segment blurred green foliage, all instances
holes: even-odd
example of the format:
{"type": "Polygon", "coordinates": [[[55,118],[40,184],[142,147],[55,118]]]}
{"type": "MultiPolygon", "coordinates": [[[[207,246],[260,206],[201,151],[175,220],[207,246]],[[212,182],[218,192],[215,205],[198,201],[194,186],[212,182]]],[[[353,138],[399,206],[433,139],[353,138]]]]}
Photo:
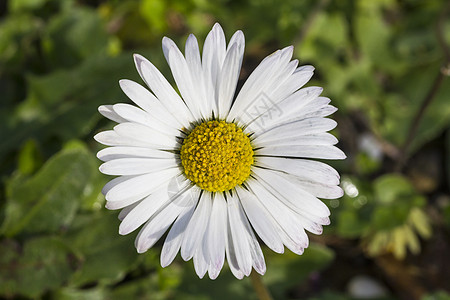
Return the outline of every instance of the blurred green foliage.
{"type": "MultiPolygon", "coordinates": [[[[364,266],[358,271],[373,274],[372,261],[377,265],[381,257],[393,257],[393,261],[418,269],[420,274],[403,272],[404,280],[388,284],[390,294],[383,299],[409,298],[450,299],[444,290],[448,262],[440,264],[441,254],[450,252],[450,130],[450,80],[445,78],[418,125],[418,129],[405,153],[401,152],[414,118],[439,72],[445,56],[436,36],[437,21],[447,1],[387,0],[310,1],[238,0],[141,0],[80,1],[74,0],[11,0],[0,3],[0,175],[0,298],[91,299],[256,299],[249,280],[237,281],[225,267],[217,281],[198,280],[191,265],[178,259],[165,270],[159,266],[160,243],[145,254],[137,255],[133,245],[134,235],[119,236],[117,213],[105,210],[101,188],[110,179],[98,173],[95,152],[101,148],[91,139],[95,133],[112,125],[97,113],[98,105],[129,101],[118,88],[118,80],[124,78],[140,81],[132,60],[132,53],[142,53],[170,78],[160,45],[162,35],[171,36],[181,48],[189,32],[193,32],[202,41],[215,21],[220,22],[229,38],[236,29],[243,29],[247,42],[243,70],[243,80],[263,57],[277,49],[292,44],[301,64],[313,64],[317,69],[312,83],[322,86],[339,111],[335,116],[340,125],[336,132],[349,159],[334,165],[342,175],[343,199],[327,201],[332,211],[332,224],[326,227],[323,237],[315,238],[302,257],[288,252],[280,256],[264,249],[269,268],[264,280],[276,299],[352,299],[341,279],[352,279],[356,258],[342,267],[346,252],[363,258],[364,266]],[[425,282],[420,294],[411,294],[402,282],[415,282],[417,276],[425,282]],[[401,174],[393,171],[400,154],[411,158],[401,174]],[[430,256],[437,261],[438,272],[426,263],[430,256]],[[420,170],[420,161],[429,167],[427,172],[420,170]],[[444,250],[433,253],[435,243],[444,250]]],[[[450,22],[448,17],[440,23],[444,41],[450,44],[450,22]]],[[[386,285],[391,279],[388,271],[381,268],[382,280],[386,285]]]]}

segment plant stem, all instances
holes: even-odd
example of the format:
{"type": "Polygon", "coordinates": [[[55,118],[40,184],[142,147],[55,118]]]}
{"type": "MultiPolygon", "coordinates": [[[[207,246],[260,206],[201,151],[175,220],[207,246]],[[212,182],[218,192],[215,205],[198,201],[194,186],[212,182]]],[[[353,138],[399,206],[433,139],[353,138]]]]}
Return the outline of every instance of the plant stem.
{"type": "Polygon", "coordinates": [[[253,270],[250,275],[251,281],[254,289],[260,300],[273,300],[272,296],[271,296],[269,291],[265,285],[262,281],[262,276],[257,273],[253,270]]]}
{"type": "Polygon", "coordinates": [[[416,135],[420,122],[424,115],[426,110],[431,103],[441,84],[444,78],[444,74],[440,71],[439,73],[434,81],[432,86],[423,101],[419,109],[414,117],[409,129],[407,137],[403,145],[400,150],[400,154],[396,166],[395,171],[400,172],[406,162],[409,148],[416,135]]]}
{"type": "Polygon", "coordinates": [[[408,151],[411,144],[415,137],[421,121],[424,115],[426,110],[431,103],[440,87],[446,76],[450,76],[450,50],[445,41],[444,34],[444,22],[450,10],[450,1],[442,11],[437,21],[436,28],[437,40],[442,50],[444,57],[443,65],[439,71],[430,89],[426,95],[411,123],[406,140],[400,150],[400,154],[395,167],[395,171],[400,172],[408,158],[408,151]]]}

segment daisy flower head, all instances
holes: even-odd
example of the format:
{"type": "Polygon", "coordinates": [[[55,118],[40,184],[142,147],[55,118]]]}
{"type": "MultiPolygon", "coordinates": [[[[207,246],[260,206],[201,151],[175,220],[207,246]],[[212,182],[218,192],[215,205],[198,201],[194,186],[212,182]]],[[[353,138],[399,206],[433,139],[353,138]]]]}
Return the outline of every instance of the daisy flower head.
{"type": "Polygon", "coordinates": [[[333,145],[339,141],[328,132],[337,125],[335,121],[326,117],[336,111],[328,98],[320,96],[322,87],[303,87],[313,75],[313,66],[298,66],[298,60],[292,60],[293,47],[287,47],[266,57],[251,74],[235,97],[244,51],[244,34],[238,30],[227,44],[224,33],[219,24],[215,24],[207,36],[201,54],[196,37],[192,34],[187,38],[184,56],[171,39],[165,37],[162,42],[164,55],[169,65],[179,94],[152,63],[140,55],[133,55],[137,70],[147,87],[129,80],[120,80],[120,87],[135,105],[125,104],[106,105],[99,107],[100,113],[118,124],[111,130],[98,133],[94,139],[108,147],[98,152],[98,158],[104,162],[100,167],[101,173],[118,176],[107,183],[103,189],[108,209],[120,209],[119,218],[121,222],[118,233],[125,235],[142,226],[134,244],[140,254],[147,251],[167,232],[161,253],[161,265],[166,268],[180,251],[183,260],[193,259],[195,271],[201,279],[208,271],[209,278],[216,279],[226,260],[232,273],[239,279],[249,275],[252,269],[261,274],[265,273],[266,265],[258,238],[274,251],[282,254],[285,247],[300,255],[308,245],[307,231],[321,235],[323,225],[329,224],[330,209],[318,198],[334,199],[342,196],[338,173],[325,163],[310,159],[345,159],[344,153],[333,145]]]}

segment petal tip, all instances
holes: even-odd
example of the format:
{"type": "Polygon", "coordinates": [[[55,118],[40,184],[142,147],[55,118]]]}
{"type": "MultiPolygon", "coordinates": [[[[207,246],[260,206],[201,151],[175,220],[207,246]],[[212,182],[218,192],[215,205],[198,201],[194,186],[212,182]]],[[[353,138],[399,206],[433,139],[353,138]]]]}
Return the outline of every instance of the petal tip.
{"type": "Polygon", "coordinates": [[[222,27],[218,22],[215,22],[214,26],[213,24],[213,30],[222,30],[222,27]]]}
{"type": "Polygon", "coordinates": [[[165,268],[170,265],[170,262],[167,261],[162,259],[161,257],[160,262],[160,264],[162,268],[165,268]]]}
{"type": "Polygon", "coordinates": [[[142,248],[136,248],[137,252],[137,253],[141,254],[146,252],[148,249],[142,248]]]}
{"type": "Polygon", "coordinates": [[[129,80],[125,79],[121,79],[117,82],[119,82],[119,85],[122,89],[124,85],[125,86],[129,80]]]}
{"type": "Polygon", "coordinates": [[[119,235],[127,235],[129,233],[128,230],[125,230],[127,229],[121,226],[119,226],[119,232],[118,230],[119,235]]]}
{"type": "Polygon", "coordinates": [[[98,141],[96,142],[101,143],[100,138],[99,140],[99,136],[103,133],[101,132],[98,133],[93,137],[95,141],[98,141]]]}
{"type": "Polygon", "coordinates": [[[140,61],[146,60],[145,59],[142,55],[135,53],[133,55],[133,59],[134,59],[136,63],[140,61]]]}

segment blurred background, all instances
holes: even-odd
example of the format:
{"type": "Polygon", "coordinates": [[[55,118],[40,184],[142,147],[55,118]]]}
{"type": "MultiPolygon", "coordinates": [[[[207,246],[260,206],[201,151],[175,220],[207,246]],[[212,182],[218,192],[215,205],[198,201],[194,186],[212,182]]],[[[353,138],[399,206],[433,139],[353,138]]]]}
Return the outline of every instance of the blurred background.
{"type": "Polygon", "coordinates": [[[313,64],[317,70],[310,85],[319,85],[339,110],[333,117],[340,123],[334,133],[349,158],[343,162],[330,162],[340,172],[345,196],[338,200],[325,200],[331,210],[332,223],[321,236],[310,235],[311,245],[301,257],[288,251],[281,256],[263,248],[269,270],[263,278],[275,299],[424,299],[450,299],[450,92],[449,65],[450,23],[449,2],[442,0],[321,0],[317,1],[235,0],[121,0],[102,1],[62,0],[0,0],[0,299],[257,299],[249,279],[236,280],[226,266],[217,280],[197,279],[191,262],[184,262],[178,257],[170,267],[164,269],[159,266],[160,242],[146,253],[138,256],[134,247],[134,234],[123,236],[118,235],[118,212],[105,210],[101,188],[110,178],[99,173],[95,153],[101,148],[92,138],[94,134],[114,125],[97,112],[98,105],[129,101],[120,90],[117,80],[127,78],[142,83],[135,69],[131,54],[139,53],[150,59],[168,78],[172,78],[160,48],[163,35],[171,37],[182,49],[189,33],[194,32],[201,43],[216,20],[222,25],[229,40],[233,32],[241,28],[246,36],[246,50],[241,78],[245,79],[263,57],[280,48],[293,44],[300,64],[313,64]]]}

